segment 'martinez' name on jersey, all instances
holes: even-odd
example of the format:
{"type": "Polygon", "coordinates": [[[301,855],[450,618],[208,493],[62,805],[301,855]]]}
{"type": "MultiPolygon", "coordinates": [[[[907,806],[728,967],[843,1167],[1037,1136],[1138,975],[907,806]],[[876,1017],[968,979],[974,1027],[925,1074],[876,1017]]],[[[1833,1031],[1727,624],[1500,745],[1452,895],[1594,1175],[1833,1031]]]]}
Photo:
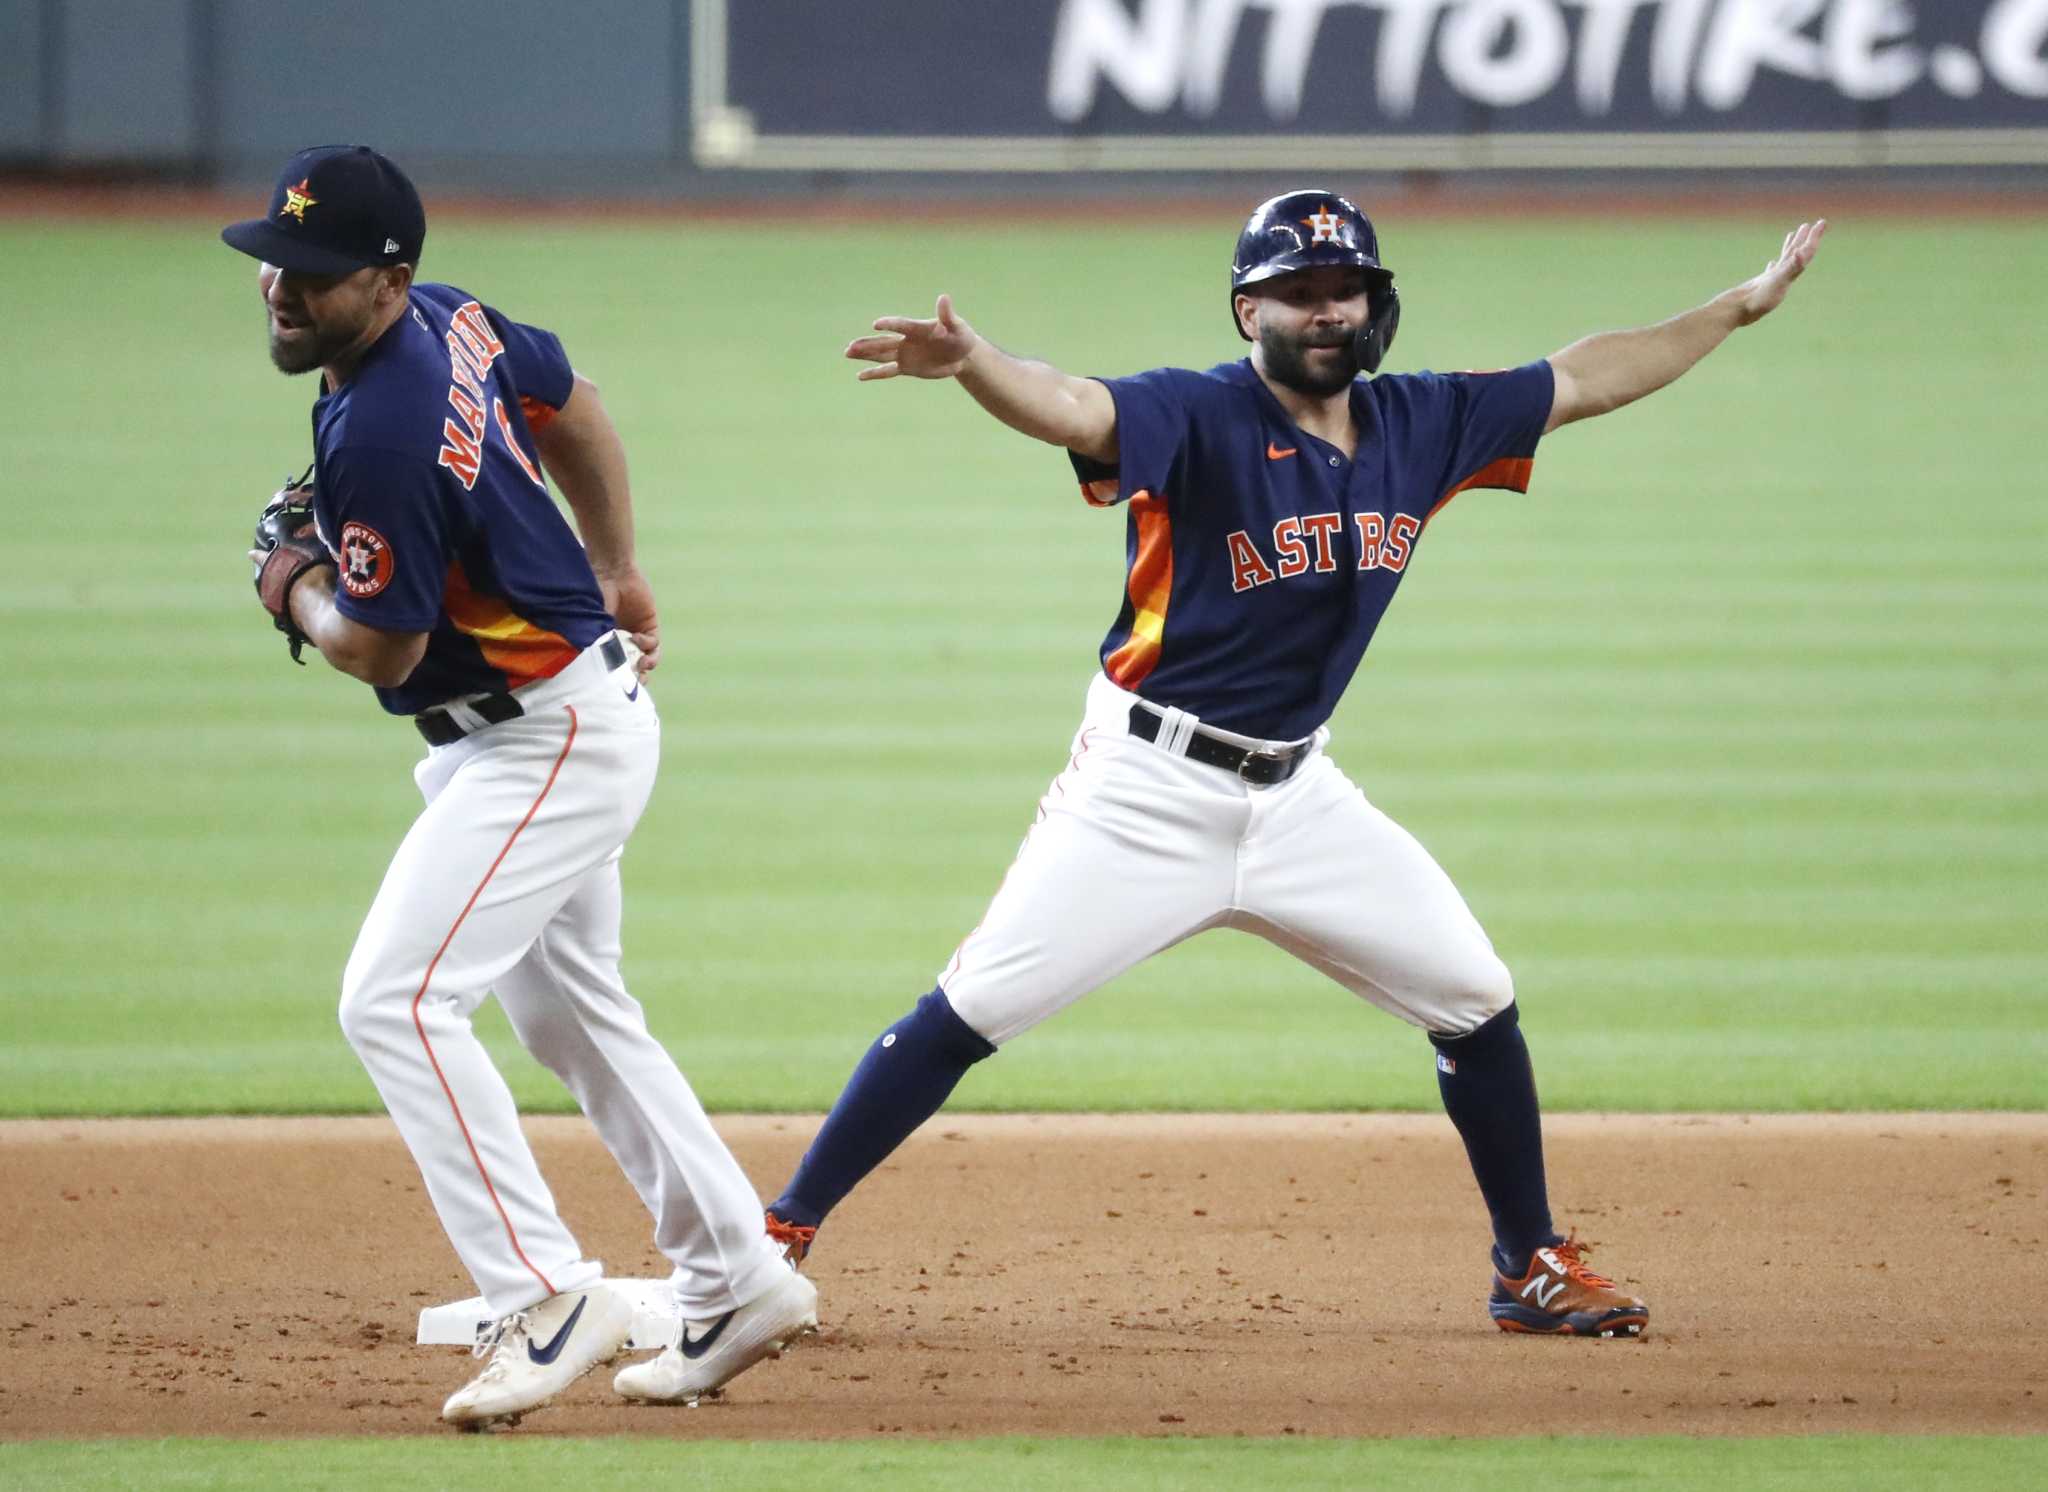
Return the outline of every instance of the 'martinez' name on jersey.
{"type": "MultiPolygon", "coordinates": [[[[481,472],[486,434],[484,404],[488,398],[493,418],[505,439],[505,446],[531,481],[545,490],[545,481],[533,462],[527,457],[513,427],[503,399],[487,390],[493,364],[506,352],[479,303],[471,299],[454,311],[446,337],[452,379],[447,398],[463,421],[443,420],[443,442],[437,462],[455,473],[466,489],[473,489],[481,472]]],[[[542,420],[531,397],[523,400],[530,424],[537,426],[542,420]]]]}
{"type": "Polygon", "coordinates": [[[351,380],[316,402],[313,413],[316,460],[315,506],[319,529],[341,558],[336,607],[352,620],[388,631],[428,633],[426,656],[401,687],[376,691],[386,710],[407,714],[464,695],[510,689],[556,673],[613,626],[582,547],[553,501],[537,462],[530,435],[568,401],[574,374],[554,334],[512,321],[448,285],[413,285],[407,312],[377,341],[351,380]]]}
{"type": "Polygon", "coordinates": [[[1201,372],[1171,368],[1105,381],[1117,405],[1119,461],[1113,470],[1075,456],[1084,494],[1092,504],[1129,503],[1126,595],[1101,651],[1104,670],[1120,686],[1234,732],[1281,741],[1304,738],[1326,721],[1353,675],[1431,517],[1456,493],[1474,486],[1524,491],[1555,390],[1547,361],[1496,373],[1386,375],[1354,383],[1350,399],[1360,438],[1354,458],[1297,428],[1246,360],[1201,372]]]}

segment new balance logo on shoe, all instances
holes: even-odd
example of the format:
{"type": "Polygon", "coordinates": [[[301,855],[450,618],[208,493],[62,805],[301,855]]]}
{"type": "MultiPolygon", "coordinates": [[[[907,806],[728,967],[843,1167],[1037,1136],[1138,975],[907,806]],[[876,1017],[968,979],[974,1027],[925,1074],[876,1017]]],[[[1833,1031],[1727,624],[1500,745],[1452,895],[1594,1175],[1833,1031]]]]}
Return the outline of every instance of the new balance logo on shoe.
{"type": "Polygon", "coordinates": [[[1497,1272],[1488,1304],[1489,1314],[1502,1331],[1550,1335],[1641,1338],[1648,1325],[1648,1307],[1641,1298],[1621,1292],[1613,1281],[1593,1273],[1583,1262],[1588,1246],[1575,1237],[1535,1250],[1524,1274],[1514,1278],[1497,1272]]]}
{"type": "Polygon", "coordinates": [[[690,1336],[686,1323],[681,1333],[680,1350],[685,1358],[695,1360],[701,1358],[716,1343],[738,1311],[728,1311],[703,1335],[693,1340],[690,1336]]]}
{"type": "Polygon", "coordinates": [[[582,1315],[589,1299],[586,1295],[548,1343],[544,1346],[528,1341],[528,1356],[534,1364],[546,1366],[553,1363],[559,1355],[582,1315]]]}

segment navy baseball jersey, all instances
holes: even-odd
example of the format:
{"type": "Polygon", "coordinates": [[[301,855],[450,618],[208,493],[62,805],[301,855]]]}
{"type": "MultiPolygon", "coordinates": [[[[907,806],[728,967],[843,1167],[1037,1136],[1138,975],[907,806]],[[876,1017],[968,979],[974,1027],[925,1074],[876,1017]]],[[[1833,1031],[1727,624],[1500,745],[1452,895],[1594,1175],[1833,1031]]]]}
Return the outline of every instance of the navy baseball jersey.
{"type": "Polygon", "coordinates": [[[554,334],[511,321],[449,285],[412,285],[409,308],[374,345],[351,380],[313,405],[318,530],[338,558],[336,609],[353,621],[388,631],[428,633],[425,657],[401,686],[375,691],[387,711],[406,715],[460,696],[511,689],[555,674],[613,627],[584,550],[550,495],[533,447],[531,428],[552,417],[568,400],[574,375],[554,334]]]}
{"type": "Polygon", "coordinates": [[[1103,381],[1116,403],[1119,462],[1112,468],[1074,455],[1085,498],[1095,506],[1129,503],[1126,600],[1100,651],[1104,672],[1119,686],[1228,730],[1273,741],[1306,738],[1328,719],[1357,667],[1432,517],[1455,493],[1475,486],[1527,491],[1534,452],[1553,403],[1553,375],[1547,360],[1494,373],[1400,374],[1355,381],[1349,398],[1360,435],[1355,458],[1298,429],[1246,360],[1203,371],[1164,369],[1103,381]]]}

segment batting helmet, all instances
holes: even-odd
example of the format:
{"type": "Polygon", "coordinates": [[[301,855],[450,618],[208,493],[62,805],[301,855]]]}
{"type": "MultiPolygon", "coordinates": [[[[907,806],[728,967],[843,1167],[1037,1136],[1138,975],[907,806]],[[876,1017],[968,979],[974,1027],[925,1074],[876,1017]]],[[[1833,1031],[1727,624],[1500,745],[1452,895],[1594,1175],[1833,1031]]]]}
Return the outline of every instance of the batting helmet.
{"type": "Polygon", "coordinates": [[[1333,193],[1313,189],[1292,191],[1269,199],[1253,211],[1238,239],[1230,278],[1230,304],[1233,323],[1242,339],[1251,340],[1238,317],[1234,300],[1246,287],[1287,274],[1327,265],[1363,270],[1368,290],[1368,317],[1355,336],[1354,350],[1359,366],[1368,373],[1376,372],[1397,331],[1401,310],[1392,272],[1379,263],[1377,238],[1368,217],[1350,201],[1333,193]]]}

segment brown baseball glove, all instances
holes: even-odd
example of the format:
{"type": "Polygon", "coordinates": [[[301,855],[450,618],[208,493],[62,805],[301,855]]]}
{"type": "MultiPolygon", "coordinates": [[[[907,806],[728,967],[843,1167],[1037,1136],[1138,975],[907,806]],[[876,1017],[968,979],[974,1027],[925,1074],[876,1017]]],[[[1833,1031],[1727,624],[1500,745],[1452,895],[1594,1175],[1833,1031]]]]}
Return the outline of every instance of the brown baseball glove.
{"type": "Polygon", "coordinates": [[[287,636],[292,660],[303,665],[301,650],[308,639],[293,621],[289,606],[291,586],[306,572],[318,566],[336,567],[336,560],[319,538],[313,514],[313,487],[310,470],[275,493],[261,513],[252,544],[253,581],[258,596],[279,631],[287,636]]]}

